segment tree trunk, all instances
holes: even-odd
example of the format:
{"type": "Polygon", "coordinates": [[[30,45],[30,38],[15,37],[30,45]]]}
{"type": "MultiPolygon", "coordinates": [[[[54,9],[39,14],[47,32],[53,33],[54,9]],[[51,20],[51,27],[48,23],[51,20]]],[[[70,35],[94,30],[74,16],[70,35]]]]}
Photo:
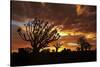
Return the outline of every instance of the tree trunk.
{"type": "Polygon", "coordinates": [[[56,52],[58,52],[58,48],[56,48],[56,52]]]}
{"type": "Polygon", "coordinates": [[[82,45],[81,47],[81,51],[84,51],[84,49],[82,45]]]}
{"type": "Polygon", "coordinates": [[[31,45],[33,49],[33,51],[32,51],[34,55],[38,55],[40,49],[38,48],[36,48],[38,47],[33,44],[35,43],[31,43],[31,45]]]}
{"type": "Polygon", "coordinates": [[[39,53],[39,49],[35,48],[33,48],[33,54],[38,54],[39,53]]]}

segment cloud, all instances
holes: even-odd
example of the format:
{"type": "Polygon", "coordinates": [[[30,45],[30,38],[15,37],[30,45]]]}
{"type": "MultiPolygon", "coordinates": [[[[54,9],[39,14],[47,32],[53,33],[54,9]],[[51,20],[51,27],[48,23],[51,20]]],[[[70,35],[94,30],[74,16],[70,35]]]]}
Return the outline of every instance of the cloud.
{"type": "Polygon", "coordinates": [[[86,9],[81,7],[83,6],[79,5],[76,5],[76,11],[78,16],[83,14],[85,10],[86,9]]]}
{"type": "Polygon", "coordinates": [[[67,43],[67,45],[72,46],[78,46],[80,44],[74,43],[67,43]]]}
{"type": "Polygon", "coordinates": [[[24,25],[26,23],[24,22],[19,21],[13,20],[11,21],[12,25],[15,25],[19,27],[24,25]]]}

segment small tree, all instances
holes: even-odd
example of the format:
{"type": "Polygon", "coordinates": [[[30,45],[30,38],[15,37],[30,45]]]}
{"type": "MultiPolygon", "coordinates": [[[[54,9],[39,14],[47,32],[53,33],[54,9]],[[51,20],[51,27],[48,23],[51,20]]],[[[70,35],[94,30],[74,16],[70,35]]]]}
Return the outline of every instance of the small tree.
{"type": "Polygon", "coordinates": [[[78,43],[79,44],[80,44],[81,51],[86,51],[91,49],[91,45],[89,44],[85,38],[85,36],[84,38],[83,36],[79,38],[78,43]]]}
{"type": "Polygon", "coordinates": [[[58,40],[60,36],[57,32],[57,30],[54,25],[54,24],[48,22],[42,21],[44,20],[40,20],[36,18],[34,20],[27,22],[29,23],[24,24],[24,26],[25,30],[21,29],[23,28],[18,28],[17,33],[18,31],[19,36],[25,41],[26,41],[30,42],[32,47],[33,47],[33,51],[34,53],[38,53],[40,49],[46,47],[48,44],[49,43],[52,41],[58,40]]]}
{"type": "Polygon", "coordinates": [[[57,43],[53,45],[56,49],[56,53],[60,47],[63,45],[58,42],[57,43]]]}
{"type": "Polygon", "coordinates": [[[78,43],[79,44],[80,44],[81,48],[80,46],[81,50],[81,51],[85,51],[84,50],[85,38],[83,36],[79,38],[78,43]]]}

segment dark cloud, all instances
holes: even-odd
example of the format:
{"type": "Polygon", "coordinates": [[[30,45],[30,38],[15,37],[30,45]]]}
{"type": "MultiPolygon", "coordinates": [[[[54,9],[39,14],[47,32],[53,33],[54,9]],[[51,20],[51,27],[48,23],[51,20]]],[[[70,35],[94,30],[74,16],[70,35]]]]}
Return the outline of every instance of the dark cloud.
{"type": "Polygon", "coordinates": [[[12,1],[11,3],[12,19],[15,20],[23,21],[27,18],[31,18],[38,17],[44,19],[46,19],[50,21],[54,21],[56,25],[61,25],[61,23],[64,27],[64,29],[69,29],[78,28],[77,31],[97,32],[96,31],[96,8],[95,6],[83,5],[79,5],[63,4],[59,4],[61,5],[57,4],[53,3],[54,4],[48,3],[32,2],[16,1],[12,1]],[[92,29],[91,27],[92,25],[92,29]]]}

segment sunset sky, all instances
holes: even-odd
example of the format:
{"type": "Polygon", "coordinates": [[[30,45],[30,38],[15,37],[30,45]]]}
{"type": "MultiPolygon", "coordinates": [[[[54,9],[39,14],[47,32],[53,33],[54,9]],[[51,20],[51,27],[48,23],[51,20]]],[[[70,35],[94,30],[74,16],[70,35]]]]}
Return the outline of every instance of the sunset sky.
{"type": "MultiPolygon", "coordinates": [[[[16,1],[11,1],[11,18],[12,30],[11,35],[12,33],[12,43],[11,47],[12,51],[16,51],[19,48],[31,47],[30,43],[22,40],[18,35],[19,34],[15,31],[17,31],[18,27],[22,27],[23,24],[27,22],[27,21],[32,19],[36,17],[41,18],[39,19],[43,19],[50,22],[50,23],[53,22],[58,28],[58,32],[61,36],[61,37],[58,41],[62,43],[63,44],[62,48],[67,48],[72,50],[76,50],[76,47],[79,45],[77,44],[76,43],[79,37],[83,35],[84,36],[85,36],[88,42],[92,45],[92,49],[96,49],[96,6],[85,5],[81,5],[77,4],[78,5],[66,4],[58,4],[54,3],[50,4],[52,3],[36,2],[32,2],[16,1]]],[[[52,44],[55,44],[55,42],[50,43],[49,44],[53,49],[52,44]]]]}

